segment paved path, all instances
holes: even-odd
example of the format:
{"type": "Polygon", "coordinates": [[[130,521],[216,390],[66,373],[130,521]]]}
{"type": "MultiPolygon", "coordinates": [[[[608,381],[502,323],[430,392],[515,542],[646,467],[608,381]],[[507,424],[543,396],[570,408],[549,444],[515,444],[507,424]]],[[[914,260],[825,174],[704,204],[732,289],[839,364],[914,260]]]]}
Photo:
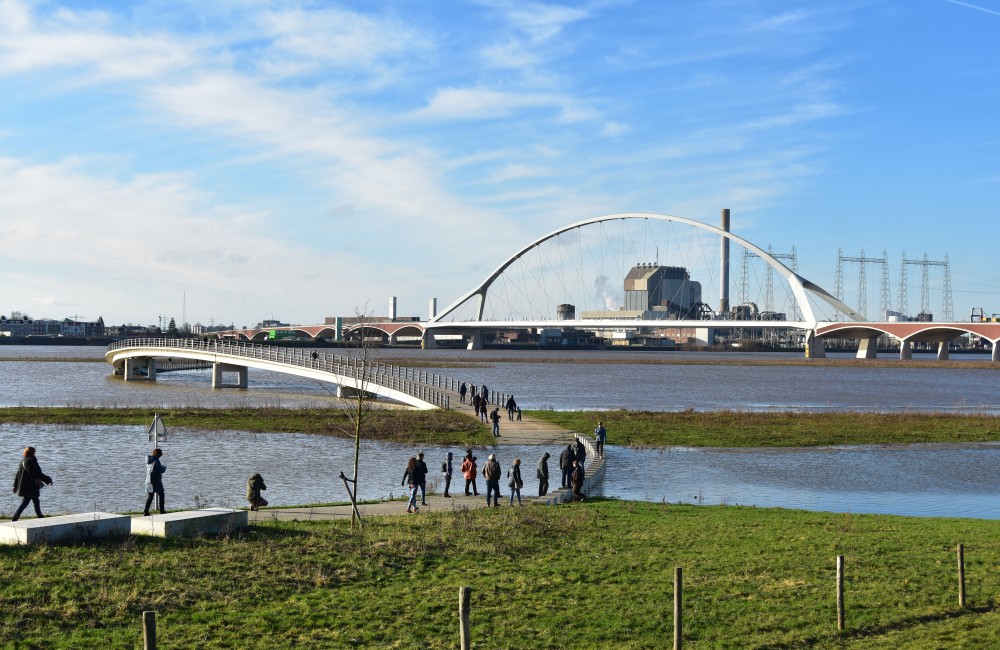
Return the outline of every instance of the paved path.
{"type": "MultiPolygon", "coordinates": [[[[492,440],[498,445],[551,445],[549,464],[550,484],[560,483],[559,453],[564,447],[574,441],[575,433],[543,420],[523,415],[520,421],[509,421],[505,410],[501,408],[500,437],[492,440]]],[[[452,495],[449,499],[440,494],[427,494],[427,506],[420,506],[420,513],[486,507],[484,479],[480,476],[477,482],[480,488],[480,496],[464,496],[464,479],[459,470],[462,453],[457,449],[452,486],[452,495]]],[[[268,509],[249,513],[250,521],[285,520],[314,520],[349,519],[351,515],[351,505],[298,508],[293,507],[268,509]]],[[[406,515],[406,500],[397,500],[359,505],[361,516],[406,515]]],[[[456,392],[450,401],[454,410],[475,419],[472,405],[459,403],[459,397],[456,392]]],[[[503,464],[504,477],[501,481],[501,507],[508,507],[509,491],[506,478],[506,470],[511,459],[507,459],[503,464]]],[[[585,469],[588,478],[603,467],[603,459],[588,459],[585,469]]],[[[522,463],[522,472],[535,473],[537,458],[522,463]]],[[[526,494],[522,490],[522,499],[526,506],[539,499],[535,496],[526,494]]],[[[560,496],[569,490],[549,490],[548,497],[560,496]]],[[[433,474],[440,473],[438,462],[429,463],[433,474]]],[[[484,454],[478,454],[480,458],[480,470],[485,461],[484,454]]]]}

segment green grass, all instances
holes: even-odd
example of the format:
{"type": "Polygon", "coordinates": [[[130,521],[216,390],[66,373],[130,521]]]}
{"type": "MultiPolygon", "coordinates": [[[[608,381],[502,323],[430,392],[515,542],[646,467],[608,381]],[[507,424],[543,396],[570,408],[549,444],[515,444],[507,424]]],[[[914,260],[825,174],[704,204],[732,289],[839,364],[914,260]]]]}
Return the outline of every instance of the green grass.
{"type": "Polygon", "coordinates": [[[961,648],[997,647],[1000,642],[1000,541],[996,522],[832,514],[731,507],[701,507],[597,500],[577,505],[455,512],[370,519],[363,532],[353,534],[347,522],[268,522],[234,538],[185,540],[132,538],[107,544],[0,548],[0,645],[7,647],[138,647],[142,610],[157,610],[160,648],[301,647],[456,648],[458,587],[471,585],[473,646],[484,648],[669,648],[672,631],[673,570],[683,566],[685,647],[694,648],[961,648]],[[835,556],[846,556],[846,635],[837,634],[834,592],[835,556]],[[957,607],[955,544],[965,543],[968,609],[957,607]]]}
{"type": "Polygon", "coordinates": [[[1000,440],[1000,417],[984,415],[893,413],[811,413],[769,412],[763,413],[730,411],[698,412],[690,411],[666,413],[619,410],[598,412],[529,411],[529,415],[540,418],[571,430],[590,434],[600,419],[608,431],[608,445],[720,447],[786,447],[839,445],[983,442],[1000,440]]]}
{"type": "MultiPolygon", "coordinates": [[[[252,432],[291,432],[353,436],[353,426],[343,410],[335,408],[290,409],[276,408],[168,408],[157,410],[169,427],[233,430],[252,432]]],[[[454,411],[428,410],[385,409],[376,412],[364,422],[364,438],[410,443],[418,442],[447,444],[484,443],[491,440],[490,428],[463,414],[454,411]]],[[[0,408],[0,425],[16,423],[31,424],[121,425],[149,425],[154,410],[141,408],[23,407],[0,408]]]]}

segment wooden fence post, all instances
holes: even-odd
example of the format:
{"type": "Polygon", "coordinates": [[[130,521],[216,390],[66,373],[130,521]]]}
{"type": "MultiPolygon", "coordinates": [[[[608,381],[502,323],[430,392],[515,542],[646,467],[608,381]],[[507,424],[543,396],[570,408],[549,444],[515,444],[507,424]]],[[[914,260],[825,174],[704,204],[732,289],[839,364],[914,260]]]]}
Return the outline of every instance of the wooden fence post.
{"type": "Polygon", "coordinates": [[[844,555],[838,555],[836,561],[836,592],[837,614],[837,621],[838,631],[843,632],[845,628],[844,595],[844,555]]]}
{"type": "Polygon", "coordinates": [[[143,632],[143,650],[156,650],[157,645],[156,640],[156,628],[155,611],[144,611],[142,616],[143,632]]]}
{"type": "Polygon", "coordinates": [[[683,595],[682,580],[682,567],[675,567],[674,580],[674,631],[673,650],[681,650],[682,644],[682,599],[683,595]]]}
{"type": "Polygon", "coordinates": [[[966,605],[965,580],[964,559],[964,544],[958,544],[957,549],[958,572],[959,588],[959,607],[964,608],[966,605]]]}
{"type": "Polygon", "coordinates": [[[460,646],[461,650],[471,650],[470,609],[471,587],[463,586],[460,590],[459,612],[460,618],[460,646]]]}

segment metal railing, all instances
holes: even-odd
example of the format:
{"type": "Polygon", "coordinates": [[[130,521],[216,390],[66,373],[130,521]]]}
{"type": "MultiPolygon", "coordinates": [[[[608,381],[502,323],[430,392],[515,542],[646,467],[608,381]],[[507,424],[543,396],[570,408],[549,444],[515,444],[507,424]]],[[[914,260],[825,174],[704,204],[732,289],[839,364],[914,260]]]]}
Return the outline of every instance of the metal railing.
{"type": "Polygon", "coordinates": [[[250,343],[219,340],[151,338],[120,340],[107,347],[109,352],[130,348],[156,348],[194,351],[228,355],[233,357],[260,360],[316,370],[353,379],[358,390],[365,390],[365,385],[372,384],[395,390],[443,409],[450,409],[450,394],[444,391],[457,392],[460,382],[452,378],[411,368],[381,363],[376,361],[300,348],[288,348],[250,343]]]}

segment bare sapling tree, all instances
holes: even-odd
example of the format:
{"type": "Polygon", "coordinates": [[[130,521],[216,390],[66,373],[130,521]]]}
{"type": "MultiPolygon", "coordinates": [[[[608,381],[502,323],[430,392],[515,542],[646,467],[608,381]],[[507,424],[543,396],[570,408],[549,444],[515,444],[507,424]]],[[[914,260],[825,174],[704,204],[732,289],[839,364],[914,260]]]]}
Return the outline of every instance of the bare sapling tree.
{"type": "Polygon", "coordinates": [[[353,329],[351,337],[345,339],[345,350],[350,366],[347,371],[354,380],[355,385],[353,390],[342,390],[344,400],[342,408],[347,417],[354,440],[353,478],[349,481],[353,487],[352,499],[355,503],[352,513],[352,528],[361,526],[360,514],[356,506],[358,491],[360,444],[366,423],[378,414],[381,409],[377,399],[377,395],[369,390],[376,379],[378,352],[382,342],[380,330],[370,327],[371,317],[366,311],[355,310],[357,326],[353,329]]]}

